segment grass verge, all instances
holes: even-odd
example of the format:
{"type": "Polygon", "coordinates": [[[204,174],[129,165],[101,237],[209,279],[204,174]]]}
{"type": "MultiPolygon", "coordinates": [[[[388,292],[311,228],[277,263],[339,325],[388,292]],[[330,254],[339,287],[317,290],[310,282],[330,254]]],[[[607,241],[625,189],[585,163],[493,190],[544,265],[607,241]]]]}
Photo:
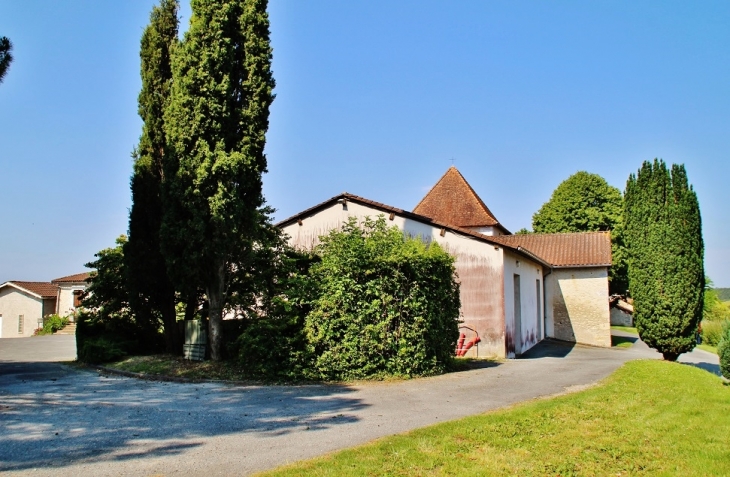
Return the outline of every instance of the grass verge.
{"type": "Polygon", "coordinates": [[[612,347],[621,348],[628,348],[632,346],[637,340],[637,338],[633,338],[620,336],[611,336],[612,347]]]}
{"type": "Polygon", "coordinates": [[[118,361],[105,364],[104,367],[143,374],[149,376],[166,376],[196,380],[223,380],[249,382],[253,383],[258,382],[247,378],[235,364],[230,362],[222,362],[204,361],[200,362],[185,360],[180,357],[168,355],[153,355],[149,356],[133,356],[118,361]]]}
{"type": "Polygon", "coordinates": [[[450,422],[375,441],[370,444],[281,468],[261,475],[274,476],[306,475],[327,476],[350,475],[359,476],[382,475],[407,476],[440,475],[559,475],[563,476],[624,475],[676,475],[689,476],[730,475],[730,435],[727,431],[730,427],[730,388],[714,375],[691,366],[654,360],[629,362],[599,385],[583,392],[524,404],[504,410],[450,422]]]}
{"type": "Polygon", "coordinates": [[[634,334],[638,336],[638,332],[636,328],[635,327],[631,327],[621,326],[616,325],[611,327],[612,330],[617,330],[626,332],[634,334]]]}

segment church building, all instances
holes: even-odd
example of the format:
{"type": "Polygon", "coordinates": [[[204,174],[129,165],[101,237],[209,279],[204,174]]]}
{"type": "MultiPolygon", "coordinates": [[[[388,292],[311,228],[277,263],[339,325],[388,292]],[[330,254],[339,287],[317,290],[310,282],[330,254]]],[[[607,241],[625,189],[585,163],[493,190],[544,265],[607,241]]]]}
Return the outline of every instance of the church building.
{"type": "Polygon", "coordinates": [[[512,358],[525,352],[546,337],[596,346],[611,347],[608,284],[608,271],[611,264],[610,234],[601,232],[584,233],[512,235],[498,220],[457,169],[452,166],[411,212],[347,193],[340,194],[284,220],[277,224],[288,236],[290,245],[300,249],[311,249],[319,243],[319,237],[341,226],[351,217],[362,218],[383,216],[409,236],[418,237],[427,242],[435,241],[454,257],[461,295],[460,328],[466,342],[474,343],[465,356],[512,358]]]}

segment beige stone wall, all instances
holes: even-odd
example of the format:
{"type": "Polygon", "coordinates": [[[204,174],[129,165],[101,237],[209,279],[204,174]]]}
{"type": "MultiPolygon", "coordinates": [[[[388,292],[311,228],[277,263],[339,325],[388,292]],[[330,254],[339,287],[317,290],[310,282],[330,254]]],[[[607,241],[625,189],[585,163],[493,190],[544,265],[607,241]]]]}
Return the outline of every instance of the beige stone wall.
{"type": "Polygon", "coordinates": [[[32,336],[34,331],[38,326],[38,321],[42,319],[43,307],[43,300],[9,286],[0,289],[0,314],[2,317],[2,322],[0,330],[0,338],[15,338],[32,336]],[[19,317],[23,315],[23,329],[22,333],[18,333],[19,325],[19,317]]]}
{"type": "Polygon", "coordinates": [[[603,268],[584,268],[554,269],[551,274],[545,277],[546,287],[545,295],[546,301],[546,331],[548,336],[558,339],[596,346],[611,347],[609,302],[608,298],[608,269],[603,268]]]}

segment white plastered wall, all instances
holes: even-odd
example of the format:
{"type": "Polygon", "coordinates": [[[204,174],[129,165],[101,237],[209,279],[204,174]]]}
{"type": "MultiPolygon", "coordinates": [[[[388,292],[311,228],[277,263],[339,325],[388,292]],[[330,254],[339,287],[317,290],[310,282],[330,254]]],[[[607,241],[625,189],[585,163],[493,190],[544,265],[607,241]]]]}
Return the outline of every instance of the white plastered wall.
{"type": "Polygon", "coordinates": [[[595,268],[577,268],[555,269],[546,278],[546,328],[547,336],[562,340],[603,347],[611,347],[610,322],[610,315],[608,297],[608,270],[605,266],[595,268]]]}
{"type": "Polygon", "coordinates": [[[507,358],[512,358],[527,351],[543,339],[543,310],[542,303],[544,302],[542,265],[510,251],[505,249],[504,260],[504,285],[505,307],[506,337],[505,342],[507,358]],[[519,336],[516,335],[515,316],[515,275],[519,275],[520,291],[520,317],[519,336]],[[539,280],[539,299],[537,285],[539,280]]]}
{"type": "Polygon", "coordinates": [[[0,291],[0,314],[2,317],[2,327],[0,338],[15,338],[32,336],[34,331],[38,326],[38,321],[42,319],[43,307],[43,300],[11,286],[5,286],[0,291]],[[19,317],[23,315],[23,333],[18,333],[19,317]]]}
{"type": "Polygon", "coordinates": [[[81,284],[66,284],[62,283],[58,284],[60,289],[57,314],[60,316],[65,317],[73,314],[76,308],[74,306],[74,292],[78,290],[85,291],[85,285],[81,284]]]}
{"type": "Polygon", "coordinates": [[[441,228],[394,214],[392,221],[389,213],[354,202],[347,202],[346,208],[340,203],[334,203],[310,216],[302,218],[301,226],[296,221],[282,228],[289,237],[292,246],[302,249],[310,249],[319,242],[318,237],[340,227],[351,217],[356,217],[361,220],[368,216],[374,219],[381,215],[385,216],[388,224],[397,226],[411,236],[420,238],[425,241],[435,241],[456,258],[455,265],[461,286],[461,318],[463,322],[461,329],[468,340],[477,334],[482,341],[468,352],[467,356],[478,357],[505,357],[505,324],[503,258],[503,247],[484,242],[469,236],[452,232],[441,228]]]}

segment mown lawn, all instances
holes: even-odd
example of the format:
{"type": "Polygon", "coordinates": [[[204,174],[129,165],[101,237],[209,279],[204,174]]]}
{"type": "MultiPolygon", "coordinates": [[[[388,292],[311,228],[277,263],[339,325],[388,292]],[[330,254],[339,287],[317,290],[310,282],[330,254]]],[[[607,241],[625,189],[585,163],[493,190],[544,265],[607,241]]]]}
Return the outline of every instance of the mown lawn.
{"type": "Polygon", "coordinates": [[[282,476],[297,475],[333,476],[346,475],[362,476],[381,475],[404,476],[447,475],[592,476],[597,475],[730,476],[730,389],[716,376],[691,366],[654,360],[629,362],[599,385],[583,392],[527,403],[504,410],[450,422],[379,440],[367,445],[285,467],[262,475],[282,476]]]}
{"type": "Polygon", "coordinates": [[[612,328],[610,329],[617,330],[618,330],[634,334],[638,336],[638,332],[636,328],[634,327],[618,326],[620,325],[614,325],[610,327],[612,328]]]}

